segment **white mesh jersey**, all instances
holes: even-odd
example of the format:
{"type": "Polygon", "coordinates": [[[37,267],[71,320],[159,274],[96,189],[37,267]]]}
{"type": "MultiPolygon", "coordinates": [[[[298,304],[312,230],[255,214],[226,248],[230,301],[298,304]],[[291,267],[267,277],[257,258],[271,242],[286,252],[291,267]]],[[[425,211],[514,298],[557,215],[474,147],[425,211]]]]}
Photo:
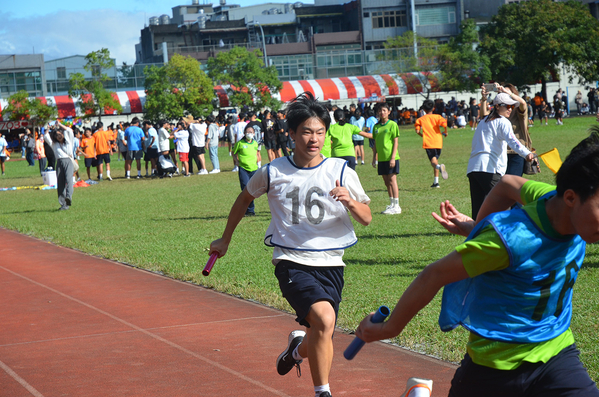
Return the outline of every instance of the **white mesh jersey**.
{"type": "Polygon", "coordinates": [[[266,233],[265,244],[293,250],[322,251],[344,249],[353,245],[358,241],[346,208],[342,204],[331,197],[329,193],[335,186],[335,180],[342,181],[347,164],[346,160],[336,159],[325,159],[318,166],[310,168],[299,168],[287,158],[279,158],[268,165],[269,186],[267,190],[272,219],[266,233]]]}
{"type": "MultiPolygon", "coordinates": [[[[322,237],[322,232],[310,227],[309,233],[320,250],[287,249],[280,246],[274,246],[272,262],[275,266],[280,260],[287,260],[307,266],[346,266],[343,262],[344,249],[323,250],[316,237],[322,237]]],[[[338,173],[331,173],[327,176],[316,176],[323,170],[317,170],[321,165],[330,163],[326,166],[331,166],[333,162],[345,164],[341,159],[324,159],[320,166],[304,169],[304,178],[308,184],[317,178],[329,178],[323,182],[326,187],[325,191],[327,196],[335,185],[335,180],[339,179],[343,186],[347,188],[350,195],[354,200],[366,204],[370,204],[370,199],[366,194],[355,171],[348,167],[344,167],[342,176],[340,168],[338,173]]],[[[286,197],[287,192],[280,196],[272,195],[272,187],[270,177],[270,166],[263,166],[253,176],[246,187],[250,195],[256,198],[270,192],[268,201],[272,213],[275,202],[290,200],[287,204],[293,210],[295,193],[290,191],[290,199],[286,197]]],[[[296,172],[300,169],[293,165],[291,157],[284,157],[271,162],[275,166],[280,165],[283,161],[290,164],[294,168],[289,168],[295,178],[296,172]]],[[[312,202],[311,217],[318,219],[319,215],[319,207],[312,202]]],[[[296,199],[298,204],[306,201],[305,197],[301,199],[298,190],[296,199]]],[[[277,223],[273,221],[266,234],[271,235],[272,228],[276,227],[277,223]]],[[[316,199],[316,194],[312,193],[311,201],[316,199]]],[[[350,218],[345,211],[342,215],[350,218]]],[[[309,190],[314,185],[310,185],[305,191],[309,190]]],[[[334,202],[342,207],[342,203],[334,202]]],[[[275,218],[280,222],[280,217],[275,218]]],[[[290,246],[285,242],[284,246],[290,246]]],[[[300,212],[298,208],[298,217],[300,212]]]]}

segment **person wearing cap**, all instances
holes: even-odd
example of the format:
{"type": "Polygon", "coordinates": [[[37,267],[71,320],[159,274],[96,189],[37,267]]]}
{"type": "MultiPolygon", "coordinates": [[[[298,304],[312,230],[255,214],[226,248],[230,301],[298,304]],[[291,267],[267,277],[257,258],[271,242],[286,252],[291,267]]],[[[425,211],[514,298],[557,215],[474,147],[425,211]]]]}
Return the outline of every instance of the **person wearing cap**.
{"type": "MultiPolygon", "coordinates": [[[[517,88],[512,84],[506,82],[503,86],[496,83],[495,85],[498,93],[505,93],[509,95],[511,99],[518,101],[517,107],[511,113],[509,120],[513,127],[514,135],[528,150],[532,150],[532,141],[528,131],[528,117],[529,119],[528,105],[524,98],[520,98],[517,88]]],[[[506,174],[513,175],[522,176],[524,171],[524,159],[513,150],[508,147],[507,156],[508,159],[507,164],[506,174]]],[[[486,101],[481,113],[483,117],[487,115],[486,101]]],[[[484,84],[482,90],[483,98],[487,96],[484,84]]]]}
{"type": "Polygon", "coordinates": [[[472,210],[472,218],[476,219],[479,210],[486,196],[505,173],[507,168],[507,145],[527,161],[533,161],[534,155],[515,137],[512,125],[509,120],[510,116],[518,102],[505,92],[499,92],[493,102],[493,107],[489,115],[481,120],[473,136],[471,153],[468,164],[467,175],[469,179],[472,210]]]}

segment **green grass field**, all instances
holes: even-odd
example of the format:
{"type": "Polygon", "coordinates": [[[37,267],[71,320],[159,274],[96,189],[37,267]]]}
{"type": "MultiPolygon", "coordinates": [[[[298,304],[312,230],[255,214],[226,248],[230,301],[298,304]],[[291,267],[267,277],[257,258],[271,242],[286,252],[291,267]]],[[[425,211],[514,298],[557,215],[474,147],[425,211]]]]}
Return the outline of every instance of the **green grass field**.
{"type": "MultiPolygon", "coordinates": [[[[234,236],[228,254],[218,261],[210,277],[202,277],[201,271],[207,259],[210,242],[221,235],[231,206],[240,191],[237,173],[229,172],[232,162],[225,147],[220,149],[221,173],[188,178],[124,180],[124,163],[113,157],[112,168],[113,181],[75,190],[71,210],[58,212],[57,192],[28,189],[0,192],[0,226],[61,245],[164,274],[288,311],[291,307],[281,298],[271,261],[272,250],[263,244],[263,236],[270,220],[266,197],[256,200],[256,217],[243,219],[234,236]]],[[[370,165],[358,166],[357,171],[372,202],[373,222],[367,227],[354,223],[360,243],[345,252],[346,282],[338,325],[347,330],[353,330],[365,314],[382,304],[393,307],[404,290],[425,266],[450,252],[464,238],[448,234],[429,214],[446,198],[466,213],[470,213],[469,187],[466,172],[472,134],[470,129],[450,130],[441,158],[451,177],[441,183],[441,189],[431,189],[432,171],[418,137],[410,126],[402,129],[399,148],[401,169],[399,178],[401,215],[387,216],[379,214],[389,202],[382,179],[370,165]]],[[[596,317],[599,299],[596,281],[599,277],[599,246],[588,245],[586,260],[575,287],[573,329],[585,364],[594,380],[599,381],[598,323],[596,317]]],[[[442,334],[437,324],[441,293],[429,304],[393,343],[458,363],[465,351],[467,333],[460,329],[442,334]]],[[[594,123],[594,117],[565,119],[564,126],[536,126],[529,130],[538,153],[557,147],[563,159],[574,145],[586,136],[588,127],[594,123]]],[[[6,175],[0,179],[0,187],[41,185],[37,167],[27,167],[26,161],[8,161],[6,165],[6,175]]],[[[542,173],[533,177],[537,180],[552,183],[554,175],[541,163],[542,173]]],[[[262,158],[268,159],[263,149],[262,158]]]]}

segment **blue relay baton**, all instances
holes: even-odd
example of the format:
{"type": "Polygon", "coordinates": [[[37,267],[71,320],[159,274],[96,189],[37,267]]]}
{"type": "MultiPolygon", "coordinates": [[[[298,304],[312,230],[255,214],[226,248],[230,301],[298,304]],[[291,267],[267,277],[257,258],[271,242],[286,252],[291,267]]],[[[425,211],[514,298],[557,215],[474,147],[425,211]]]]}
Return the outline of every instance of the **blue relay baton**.
{"type": "MultiPolygon", "coordinates": [[[[350,344],[343,353],[344,357],[348,360],[352,360],[364,345],[366,343],[359,338],[357,336],[350,344]]],[[[384,321],[388,317],[390,313],[390,309],[385,305],[379,307],[372,317],[371,320],[372,323],[380,323],[384,321]]]]}

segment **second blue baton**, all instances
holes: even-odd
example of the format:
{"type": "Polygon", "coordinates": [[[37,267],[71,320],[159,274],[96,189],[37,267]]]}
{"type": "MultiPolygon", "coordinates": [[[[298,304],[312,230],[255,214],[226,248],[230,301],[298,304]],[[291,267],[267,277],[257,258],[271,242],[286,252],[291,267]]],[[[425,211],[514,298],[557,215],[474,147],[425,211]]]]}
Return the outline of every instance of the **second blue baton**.
{"type": "MultiPolygon", "coordinates": [[[[359,338],[357,336],[350,344],[343,353],[344,357],[348,360],[352,360],[355,356],[366,343],[359,338]]],[[[379,307],[372,317],[370,322],[376,323],[380,323],[384,321],[388,317],[390,313],[390,309],[385,305],[379,307]]]]}

